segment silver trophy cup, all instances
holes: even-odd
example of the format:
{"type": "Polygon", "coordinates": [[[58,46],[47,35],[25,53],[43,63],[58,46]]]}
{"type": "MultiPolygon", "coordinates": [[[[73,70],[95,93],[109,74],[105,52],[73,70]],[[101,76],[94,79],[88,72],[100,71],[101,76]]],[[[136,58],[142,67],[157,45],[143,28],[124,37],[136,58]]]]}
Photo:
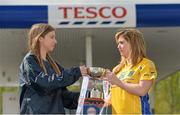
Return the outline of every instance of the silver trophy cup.
{"type": "Polygon", "coordinates": [[[88,74],[93,78],[100,78],[100,77],[105,75],[106,71],[106,69],[99,67],[89,67],[88,70],[88,74]]]}

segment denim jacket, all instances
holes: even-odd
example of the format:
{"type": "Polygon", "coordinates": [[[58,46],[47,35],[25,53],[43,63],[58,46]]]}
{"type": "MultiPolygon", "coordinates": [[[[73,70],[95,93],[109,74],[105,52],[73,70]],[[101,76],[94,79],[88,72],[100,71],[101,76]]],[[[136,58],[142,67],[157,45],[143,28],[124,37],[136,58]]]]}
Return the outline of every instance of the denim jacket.
{"type": "Polygon", "coordinates": [[[22,62],[20,66],[19,78],[20,80],[20,113],[23,114],[64,114],[65,112],[64,107],[68,108],[69,109],[75,109],[77,106],[79,96],[79,92],[74,92],[68,91],[66,87],[72,84],[79,79],[80,76],[82,76],[79,67],[73,67],[70,69],[65,69],[58,64],[58,66],[61,72],[61,75],[57,75],[53,69],[52,68],[48,61],[42,61],[45,65],[47,72],[47,74],[44,73],[41,68],[37,61],[37,58],[31,53],[27,53],[22,62]]]}

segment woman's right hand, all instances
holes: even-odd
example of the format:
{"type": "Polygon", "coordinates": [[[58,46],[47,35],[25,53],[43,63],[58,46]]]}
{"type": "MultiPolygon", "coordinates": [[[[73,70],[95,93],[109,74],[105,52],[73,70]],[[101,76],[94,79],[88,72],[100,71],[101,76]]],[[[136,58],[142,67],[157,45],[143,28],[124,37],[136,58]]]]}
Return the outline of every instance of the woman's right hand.
{"type": "Polygon", "coordinates": [[[84,76],[88,75],[87,68],[85,65],[81,65],[83,66],[80,66],[80,70],[83,77],[84,76]]]}
{"type": "Polygon", "coordinates": [[[106,73],[103,77],[102,75],[102,80],[108,81],[113,85],[118,85],[119,81],[119,80],[114,73],[107,69],[106,72],[106,73]]]}

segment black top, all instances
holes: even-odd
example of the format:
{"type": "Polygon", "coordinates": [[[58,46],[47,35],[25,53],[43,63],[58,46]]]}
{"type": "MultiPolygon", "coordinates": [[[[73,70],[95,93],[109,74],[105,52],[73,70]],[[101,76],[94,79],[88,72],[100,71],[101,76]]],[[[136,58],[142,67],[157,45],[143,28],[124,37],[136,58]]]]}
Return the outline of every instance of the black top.
{"type": "Polygon", "coordinates": [[[22,62],[20,66],[19,79],[20,77],[20,90],[21,88],[20,97],[20,113],[23,114],[27,113],[28,114],[53,114],[57,113],[60,114],[64,114],[65,112],[64,107],[68,108],[69,109],[74,109],[77,107],[79,95],[79,92],[71,92],[67,90],[66,86],[68,86],[72,84],[79,79],[80,76],[82,76],[79,67],[75,67],[70,69],[65,69],[59,65],[58,64],[60,71],[61,69],[61,75],[57,75],[49,63],[49,62],[45,61],[42,63],[44,63],[47,70],[47,74],[44,73],[40,67],[38,63],[37,59],[33,54],[29,53],[27,53],[22,62]]]}

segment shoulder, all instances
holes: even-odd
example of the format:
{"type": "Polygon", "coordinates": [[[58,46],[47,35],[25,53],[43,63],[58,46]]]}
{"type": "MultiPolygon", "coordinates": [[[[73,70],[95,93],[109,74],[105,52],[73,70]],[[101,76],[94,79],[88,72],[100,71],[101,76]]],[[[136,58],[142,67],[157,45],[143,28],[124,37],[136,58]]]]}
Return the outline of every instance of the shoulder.
{"type": "Polygon", "coordinates": [[[41,71],[41,69],[40,64],[39,64],[35,55],[29,52],[28,52],[25,56],[20,66],[20,69],[23,70],[28,71],[32,71],[32,69],[34,73],[35,72],[37,71],[37,72],[41,71]]]}
{"type": "Polygon", "coordinates": [[[37,65],[38,63],[36,56],[30,52],[28,52],[23,59],[22,64],[23,65],[28,65],[26,64],[30,65],[28,64],[33,65],[37,65]]]}
{"type": "Polygon", "coordinates": [[[143,65],[150,66],[155,66],[154,62],[151,60],[147,58],[143,58],[141,62],[139,62],[143,65]]]}
{"type": "Polygon", "coordinates": [[[25,55],[24,60],[34,59],[35,57],[35,55],[30,52],[29,52],[25,55]]]}
{"type": "Polygon", "coordinates": [[[148,68],[146,67],[150,68],[154,68],[155,70],[155,65],[153,61],[147,58],[143,58],[141,62],[139,64],[143,67],[145,67],[148,68]]]}
{"type": "Polygon", "coordinates": [[[143,58],[143,60],[139,63],[141,63],[139,67],[140,67],[140,72],[142,75],[141,79],[139,80],[147,80],[156,79],[157,77],[157,72],[154,62],[149,59],[145,58],[143,58]]]}

